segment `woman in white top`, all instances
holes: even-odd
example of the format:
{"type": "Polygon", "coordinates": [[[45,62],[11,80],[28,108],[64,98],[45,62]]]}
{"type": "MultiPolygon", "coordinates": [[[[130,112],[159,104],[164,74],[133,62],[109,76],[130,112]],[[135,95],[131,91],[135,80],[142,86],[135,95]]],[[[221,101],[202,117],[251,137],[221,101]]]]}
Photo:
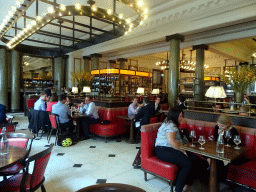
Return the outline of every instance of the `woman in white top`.
{"type": "Polygon", "coordinates": [[[208,166],[207,162],[201,159],[196,155],[192,153],[187,153],[179,148],[182,143],[182,136],[179,127],[180,122],[184,121],[182,112],[179,108],[175,108],[170,110],[166,120],[161,126],[158,131],[155,146],[155,153],[157,157],[163,161],[168,162],[175,164],[179,167],[179,171],[177,176],[176,183],[175,191],[178,192],[187,191],[187,192],[191,191],[191,186],[195,178],[200,175],[201,177],[201,172],[199,171],[198,164],[201,169],[206,170],[208,166]]]}

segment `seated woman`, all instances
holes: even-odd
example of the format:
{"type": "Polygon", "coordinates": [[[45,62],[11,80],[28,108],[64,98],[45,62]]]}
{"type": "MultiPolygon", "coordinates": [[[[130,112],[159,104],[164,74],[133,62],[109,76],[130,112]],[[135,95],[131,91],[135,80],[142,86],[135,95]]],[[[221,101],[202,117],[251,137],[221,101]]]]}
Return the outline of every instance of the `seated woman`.
{"type": "MultiPolygon", "coordinates": [[[[215,127],[214,136],[210,136],[209,139],[212,140],[217,141],[218,138],[220,134],[222,134],[224,139],[224,142],[227,143],[226,133],[230,131],[230,135],[229,144],[231,144],[235,145],[233,141],[235,135],[239,135],[238,131],[232,126],[232,122],[228,115],[223,114],[218,117],[217,124],[215,127]]],[[[226,178],[227,173],[227,169],[224,165],[223,161],[217,161],[218,172],[218,176],[219,181],[224,181],[226,178]]],[[[207,160],[210,164],[210,160],[208,159],[207,160]]]]}
{"type": "Polygon", "coordinates": [[[57,94],[53,93],[51,97],[49,103],[48,101],[46,111],[50,111],[48,112],[52,113],[52,107],[53,105],[58,103],[58,98],[57,94]]]}
{"type": "Polygon", "coordinates": [[[201,159],[196,155],[192,153],[186,152],[180,149],[180,145],[182,142],[181,134],[180,133],[179,124],[183,121],[182,112],[179,108],[175,108],[170,110],[168,115],[165,121],[161,126],[158,131],[155,146],[155,153],[157,157],[163,161],[168,162],[175,164],[179,167],[179,170],[176,181],[176,186],[175,191],[178,192],[187,191],[187,192],[191,191],[191,186],[193,182],[198,176],[202,176],[206,170],[208,166],[207,162],[201,159]]]}
{"type": "Polygon", "coordinates": [[[67,104],[70,109],[73,105],[73,102],[72,104],[70,97],[68,96],[67,95],[65,104],[66,106],[67,104]]]}

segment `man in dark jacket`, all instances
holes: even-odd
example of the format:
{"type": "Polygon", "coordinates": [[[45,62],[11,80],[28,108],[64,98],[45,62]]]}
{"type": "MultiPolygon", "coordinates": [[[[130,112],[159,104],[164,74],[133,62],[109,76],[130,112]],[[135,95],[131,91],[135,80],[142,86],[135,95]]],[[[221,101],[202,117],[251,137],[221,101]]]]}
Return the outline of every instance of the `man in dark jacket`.
{"type": "Polygon", "coordinates": [[[143,105],[144,105],[135,116],[135,121],[140,121],[140,126],[148,124],[150,120],[151,119],[149,118],[155,114],[155,110],[154,105],[149,104],[149,99],[148,97],[144,97],[143,100],[143,105]]]}

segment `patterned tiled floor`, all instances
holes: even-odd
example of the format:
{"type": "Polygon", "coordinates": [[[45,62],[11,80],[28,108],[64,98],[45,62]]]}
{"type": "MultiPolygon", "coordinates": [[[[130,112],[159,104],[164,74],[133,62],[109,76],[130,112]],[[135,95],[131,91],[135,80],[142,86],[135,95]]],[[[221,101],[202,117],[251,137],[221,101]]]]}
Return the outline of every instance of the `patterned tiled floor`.
{"type": "MultiPolygon", "coordinates": [[[[46,192],[72,192],[87,186],[103,183],[119,183],[128,184],[139,187],[148,192],[169,192],[170,188],[167,182],[148,174],[148,181],[144,182],[144,175],[142,171],[138,169],[134,169],[132,166],[133,161],[140,146],[140,144],[128,144],[123,140],[120,142],[116,142],[117,139],[110,139],[106,144],[102,138],[96,138],[96,140],[91,139],[79,142],[75,145],[68,147],[55,146],[45,173],[46,178],[45,182],[46,192]]],[[[32,154],[36,153],[44,149],[49,145],[45,135],[39,140],[34,140],[31,153],[32,154]]],[[[18,122],[17,130],[23,129],[27,130],[28,124],[28,118],[21,114],[16,113],[14,120],[18,122]]],[[[237,192],[248,191],[246,189],[239,187],[232,188],[228,183],[221,183],[221,192],[231,192],[232,190],[237,192]]],[[[207,187],[199,181],[197,181],[192,185],[193,192],[202,192],[207,191],[207,187]]],[[[55,139],[54,135],[51,140],[52,144],[55,139]]]]}

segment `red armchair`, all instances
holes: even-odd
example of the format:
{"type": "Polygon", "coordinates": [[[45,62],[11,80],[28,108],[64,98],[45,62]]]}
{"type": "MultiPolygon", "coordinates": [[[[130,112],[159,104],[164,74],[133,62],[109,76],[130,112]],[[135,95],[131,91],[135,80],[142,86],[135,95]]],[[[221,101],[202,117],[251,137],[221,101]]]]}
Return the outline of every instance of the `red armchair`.
{"type": "Polygon", "coordinates": [[[164,179],[168,181],[171,186],[171,191],[173,191],[173,184],[176,179],[177,174],[178,170],[178,166],[173,164],[162,161],[156,157],[154,152],[155,146],[155,142],[157,135],[158,128],[161,126],[161,123],[153,123],[155,124],[150,124],[142,126],[141,131],[141,168],[144,172],[144,178],[146,182],[147,180],[147,173],[149,173],[164,179]]]}

